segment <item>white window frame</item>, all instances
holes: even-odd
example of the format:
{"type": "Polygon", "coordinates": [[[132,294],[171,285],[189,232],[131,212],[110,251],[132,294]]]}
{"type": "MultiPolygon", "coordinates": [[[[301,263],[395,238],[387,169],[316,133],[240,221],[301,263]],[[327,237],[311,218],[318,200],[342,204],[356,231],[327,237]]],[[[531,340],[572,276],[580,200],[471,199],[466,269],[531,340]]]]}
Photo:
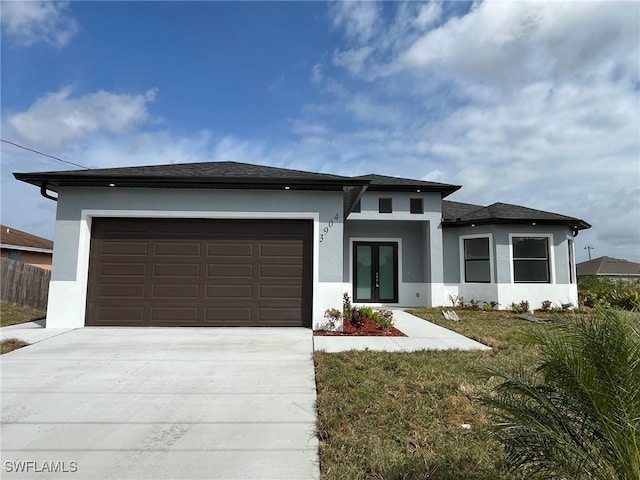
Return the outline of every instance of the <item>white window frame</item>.
{"type": "Polygon", "coordinates": [[[533,285],[556,284],[555,260],[553,238],[554,238],[553,234],[547,233],[539,233],[528,232],[524,233],[509,233],[509,259],[510,281],[512,284],[519,285],[533,285]],[[547,238],[549,269],[549,273],[550,277],[549,282],[515,282],[514,262],[513,245],[513,237],[540,238],[547,238]]]}
{"type": "Polygon", "coordinates": [[[575,258],[575,239],[572,235],[567,235],[566,240],[567,238],[567,251],[570,255],[569,260],[569,269],[570,267],[569,276],[569,284],[572,285],[577,284],[577,274],[575,258]]]}
{"type": "Polygon", "coordinates": [[[460,235],[459,238],[460,278],[460,284],[491,284],[495,283],[494,261],[493,234],[491,233],[483,233],[481,234],[460,235]],[[466,279],[465,263],[464,240],[471,239],[475,239],[478,238],[489,238],[489,255],[490,277],[490,282],[467,282],[466,279]]]}

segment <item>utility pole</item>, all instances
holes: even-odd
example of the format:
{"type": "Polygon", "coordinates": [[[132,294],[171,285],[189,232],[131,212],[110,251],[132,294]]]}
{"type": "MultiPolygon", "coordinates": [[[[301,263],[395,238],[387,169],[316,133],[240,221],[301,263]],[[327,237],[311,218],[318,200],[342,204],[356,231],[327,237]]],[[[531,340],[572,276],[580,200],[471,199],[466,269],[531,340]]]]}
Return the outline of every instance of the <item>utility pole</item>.
{"type": "Polygon", "coordinates": [[[588,256],[590,261],[592,259],[591,256],[591,250],[595,249],[594,248],[593,246],[589,245],[585,246],[584,249],[588,251],[588,256]]]}

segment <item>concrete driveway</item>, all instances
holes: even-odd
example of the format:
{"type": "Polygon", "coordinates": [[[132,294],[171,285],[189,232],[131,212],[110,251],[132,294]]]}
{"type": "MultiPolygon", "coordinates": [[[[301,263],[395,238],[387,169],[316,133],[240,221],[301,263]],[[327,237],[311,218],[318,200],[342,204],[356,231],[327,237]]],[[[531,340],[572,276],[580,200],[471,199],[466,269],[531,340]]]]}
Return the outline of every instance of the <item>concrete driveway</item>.
{"type": "Polygon", "coordinates": [[[63,333],[1,357],[2,451],[1,478],[164,479],[319,479],[317,450],[314,370],[312,360],[312,335],[309,329],[283,328],[84,328],[63,333]]]}

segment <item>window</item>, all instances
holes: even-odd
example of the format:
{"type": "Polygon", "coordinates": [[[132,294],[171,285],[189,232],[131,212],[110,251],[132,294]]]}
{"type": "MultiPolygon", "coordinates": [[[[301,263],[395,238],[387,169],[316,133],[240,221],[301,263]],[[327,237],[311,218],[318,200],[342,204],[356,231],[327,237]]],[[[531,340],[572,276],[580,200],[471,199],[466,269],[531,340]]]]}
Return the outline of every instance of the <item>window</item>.
{"type": "Polygon", "coordinates": [[[571,284],[575,283],[574,278],[574,243],[572,239],[568,239],[568,250],[569,272],[569,283],[571,284]]]}
{"type": "Polygon", "coordinates": [[[392,213],[392,198],[379,198],[379,213],[392,213]]]}
{"type": "Polygon", "coordinates": [[[464,239],[464,268],[465,282],[470,283],[491,283],[490,254],[490,244],[488,236],[480,238],[472,238],[464,239]]]}
{"type": "Polygon", "coordinates": [[[19,261],[21,260],[21,252],[17,250],[9,250],[9,258],[10,260],[19,261]]]}
{"type": "Polygon", "coordinates": [[[354,206],[353,205],[352,212],[355,213],[360,213],[361,211],[361,200],[358,200],[354,206]]]}
{"type": "Polygon", "coordinates": [[[423,198],[411,198],[410,201],[410,213],[413,214],[423,214],[424,212],[424,205],[423,198]]]}
{"type": "Polygon", "coordinates": [[[513,260],[514,282],[519,283],[550,283],[550,272],[548,238],[544,237],[512,237],[513,255],[513,260]]]}

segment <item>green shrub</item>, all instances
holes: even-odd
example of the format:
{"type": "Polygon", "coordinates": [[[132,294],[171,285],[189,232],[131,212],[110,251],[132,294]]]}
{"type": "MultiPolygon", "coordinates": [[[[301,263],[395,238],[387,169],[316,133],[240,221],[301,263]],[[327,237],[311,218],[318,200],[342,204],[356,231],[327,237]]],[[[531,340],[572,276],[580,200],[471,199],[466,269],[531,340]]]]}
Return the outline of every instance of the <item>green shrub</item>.
{"type": "Polygon", "coordinates": [[[374,313],[373,308],[368,306],[363,306],[365,307],[359,307],[358,309],[362,315],[363,315],[369,318],[373,319],[374,313]]]}
{"type": "Polygon", "coordinates": [[[507,465],[513,470],[527,473],[527,478],[560,478],[582,480],[628,480],[640,478],[640,333],[638,329],[640,314],[612,310],[593,315],[559,317],[547,328],[536,331],[531,339],[541,350],[541,362],[534,371],[523,365],[520,369],[509,372],[490,369],[487,376],[499,383],[483,401],[493,409],[494,423],[493,430],[504,445],[507,465]]]}
{"type": "Polygon", "coordinates": [[[640,311],[640,285],[631,281],[595,276],[580,279],[578,286],[580,304],[588,307],[597,308],[605,308],[612,307],[634,311],[640,311]]]}
{"type": "Polygon", "coordinates": [[[549,300],[544,300],[541,305],[541,309],[544,311],[548,311],[550,310],[552,306],[552,302],[549,300]]]}
{"type": "Polygon", "coordinates": [[[394,324],[393,314],[391,310],[385,309],[381,309],[374,312],[374,317],[372,317],[378,326],[382,331],[388,331],[393,328],[394,324]]]}
{"type": "Polygon", "coordinates": [[[529,311],[529,303],[527,300],[523,300],[516,304],[515,302],[511,304],[511,310],[519,314],[525,313],[529,311]]]}
{"type": "Polygon", "coordinates": [[[346,319],[350,319],[352,314],[352,307],[351,300],[349,295],[346,291],[343,295],[343,318],[346,319]]]}
{"type": "Polygon", "coordinates": [[[339,309],[331,308],[324,311],[324,316],[327,320],[326,328],[330,330],[335,330],[337,326],[337,322],[342,318],[342,313],[339,309]]]}

